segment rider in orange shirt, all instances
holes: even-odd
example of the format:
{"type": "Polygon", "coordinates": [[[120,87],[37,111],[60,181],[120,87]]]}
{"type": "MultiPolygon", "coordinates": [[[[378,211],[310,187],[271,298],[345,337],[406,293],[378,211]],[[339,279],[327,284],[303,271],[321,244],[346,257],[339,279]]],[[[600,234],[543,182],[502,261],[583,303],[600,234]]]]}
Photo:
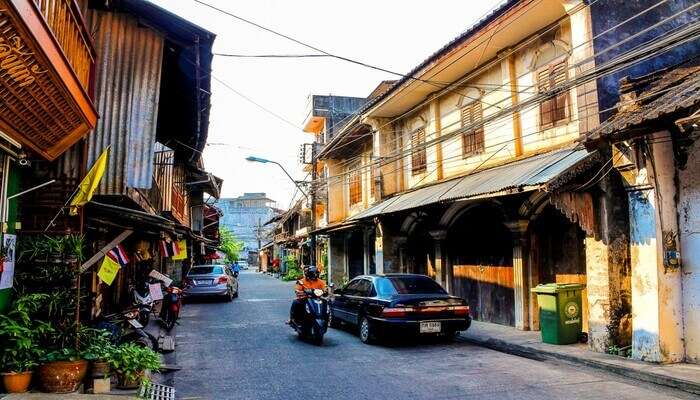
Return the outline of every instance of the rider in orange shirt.
{"type": "Polygon", "coordinates": [[[303,305],[301,300],[305,297],[304,290],[309,289],[317,289],[326,290],[326,284],[323,280],[319,279],[319,274],[317,266],[310,266],[305,268],[304,277],[296,282],[295,289],[296,299],[293,301],[290,312],[290,321],[296,316],[300,315],[303,305]]]}

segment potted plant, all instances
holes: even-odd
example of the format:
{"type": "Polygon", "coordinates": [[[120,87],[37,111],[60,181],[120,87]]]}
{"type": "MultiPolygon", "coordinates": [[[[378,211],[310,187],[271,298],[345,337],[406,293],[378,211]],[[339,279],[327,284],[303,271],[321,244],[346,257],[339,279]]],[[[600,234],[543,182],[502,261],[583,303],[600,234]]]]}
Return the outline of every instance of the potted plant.
{"type": "Polygon", "coordinates": [[[71,263],[82,262],[84,258],[84,236],[77,234],[70,234],[65,239],[65,246],[66,262],[71,263]]]}
{"type": "Polygon", "coordinates": [[[161,365],[160,356],[153,350],[130,343],[126,343],[116,347],[111,357],[110,362],[112,369],[116,372],[119,388],[128,389],[137,388],[143,379],[146,371],[160,370],[161,365]]]}
{"type": "Polygon", "coordinates": [[[87,372],[88,362],[83,356],[82,351],[94,329],[88,328],[74,323],[66,327],[61,328],[55,327],[51,334],[46,336],[47,350],[41,360],[41,364],[37,370],[41,391],[53,393],[68,393],[77,390],[87,372]]]}
{"type": "Polygon", "coordinates": [[[16,300],[11,311],[4,315],[0,315],[0,362],[3,367],[2,376],[3,383],[8,393],[17,393],[26,392],[31,381],[33,369],[37,364],[37,360],[43,353],[35,338],[51,328],[48,324],[32,320],[30,314],[38,308],[41,295],[34,294],[21,296],[16,300]]]}
{"type": "Polygon", "coordinates": [[[82,358],[90,362],[91,378],[103,378],[110,376],[110,367],[109,362],[115,349],[112,335],[109,331],[101,329],[93,329],[87,340],[86,346],[82,352],[82,358]]]}

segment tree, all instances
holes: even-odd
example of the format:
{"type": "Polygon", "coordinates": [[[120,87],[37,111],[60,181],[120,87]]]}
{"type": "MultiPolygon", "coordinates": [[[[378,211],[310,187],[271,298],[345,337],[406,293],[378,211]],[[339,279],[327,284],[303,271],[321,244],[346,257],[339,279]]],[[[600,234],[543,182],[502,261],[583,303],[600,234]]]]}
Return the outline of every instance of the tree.
{"type": "Polygon", "coordinates": [[[219,231],[220,235],[220,243],[219,248],[226,256],[226,262],[230,263],[238,261],[240,252],[244,247],[244,242],[237,238],[235,234],[225,227],[220,227],[219,231]]]}

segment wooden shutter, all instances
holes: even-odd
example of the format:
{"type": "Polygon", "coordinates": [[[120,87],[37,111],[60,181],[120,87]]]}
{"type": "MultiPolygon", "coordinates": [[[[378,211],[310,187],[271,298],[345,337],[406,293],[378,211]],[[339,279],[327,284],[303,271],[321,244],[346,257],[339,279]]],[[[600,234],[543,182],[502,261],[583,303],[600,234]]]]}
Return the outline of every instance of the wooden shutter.
{"type": "MultiPolygon", "coordinates": [[[[540,104],[540,125],[543,127],[547,127],[553,124],[553,120],[552,111],[554,105],[552,99],[545,99],[540,104]]],[[[547,93],[550,89],[549,68],[546,68],[538,72],[537,78],[538,92],[541,93],[547,93]]]]}
{"type": "Polygon", "coordinates": [[[426,169],[426,157],[427,159],[426,148],[424,147],[425,141],[425,130],[426,129],[422,128],[415,131],[412,136],[411,140],[412,148],[411,146],[412,156],[411,158],[412,162],[412,171],[413,175],[424,172],[426,169]]]}
{"type": "Polygon", "coordinates": [[[461,110],[462,127],[470,127],[473,128],[463,133],[462,138],[462,144],[463,156],[469,156],[484,151],[484,130],[482,122],[483,120],[483,111],[481,101],[476,101],[461,110]]]}
{"type": "MultiPolygon", "coordinates": [[[[567,116],[568,98],[568,90],[564,90],[556,95],[553,100],[553,122],[555,123],[561,121],[566,120],[567,116]]],[[[550,78],[550,83],[552,88],[558,88],[566,84],[567,78],[567,67],[565,62],[561,62],[551,67],[550,78]]]]}
{"type": "Polygon", "coordinates": [[[361,166],[358,164],[351,168],[349,175],[349,204],[352,205],[359,203],[362,199],[362,190],[361,177],[362,175],[361,166]]]}

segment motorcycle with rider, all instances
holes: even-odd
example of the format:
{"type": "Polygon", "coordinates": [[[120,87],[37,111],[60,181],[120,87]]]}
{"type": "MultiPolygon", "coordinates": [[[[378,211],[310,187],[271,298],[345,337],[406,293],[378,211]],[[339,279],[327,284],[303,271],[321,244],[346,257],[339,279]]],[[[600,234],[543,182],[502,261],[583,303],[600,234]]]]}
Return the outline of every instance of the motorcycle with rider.
{"type": "Polygon", "coordinates": [[[295,287],[295,293],[296,297],[291,306],[290,311],[290,318],[288,323],[298,334],[300,338],[309,340],[318,345],[322,344],[323,338],[327,330],[330,310],[327,297],[328,293],[326,283],[319,276],[319,272],[317,266],[310,266],[304,269],[304,277],[297,281],[295,287]]]}

